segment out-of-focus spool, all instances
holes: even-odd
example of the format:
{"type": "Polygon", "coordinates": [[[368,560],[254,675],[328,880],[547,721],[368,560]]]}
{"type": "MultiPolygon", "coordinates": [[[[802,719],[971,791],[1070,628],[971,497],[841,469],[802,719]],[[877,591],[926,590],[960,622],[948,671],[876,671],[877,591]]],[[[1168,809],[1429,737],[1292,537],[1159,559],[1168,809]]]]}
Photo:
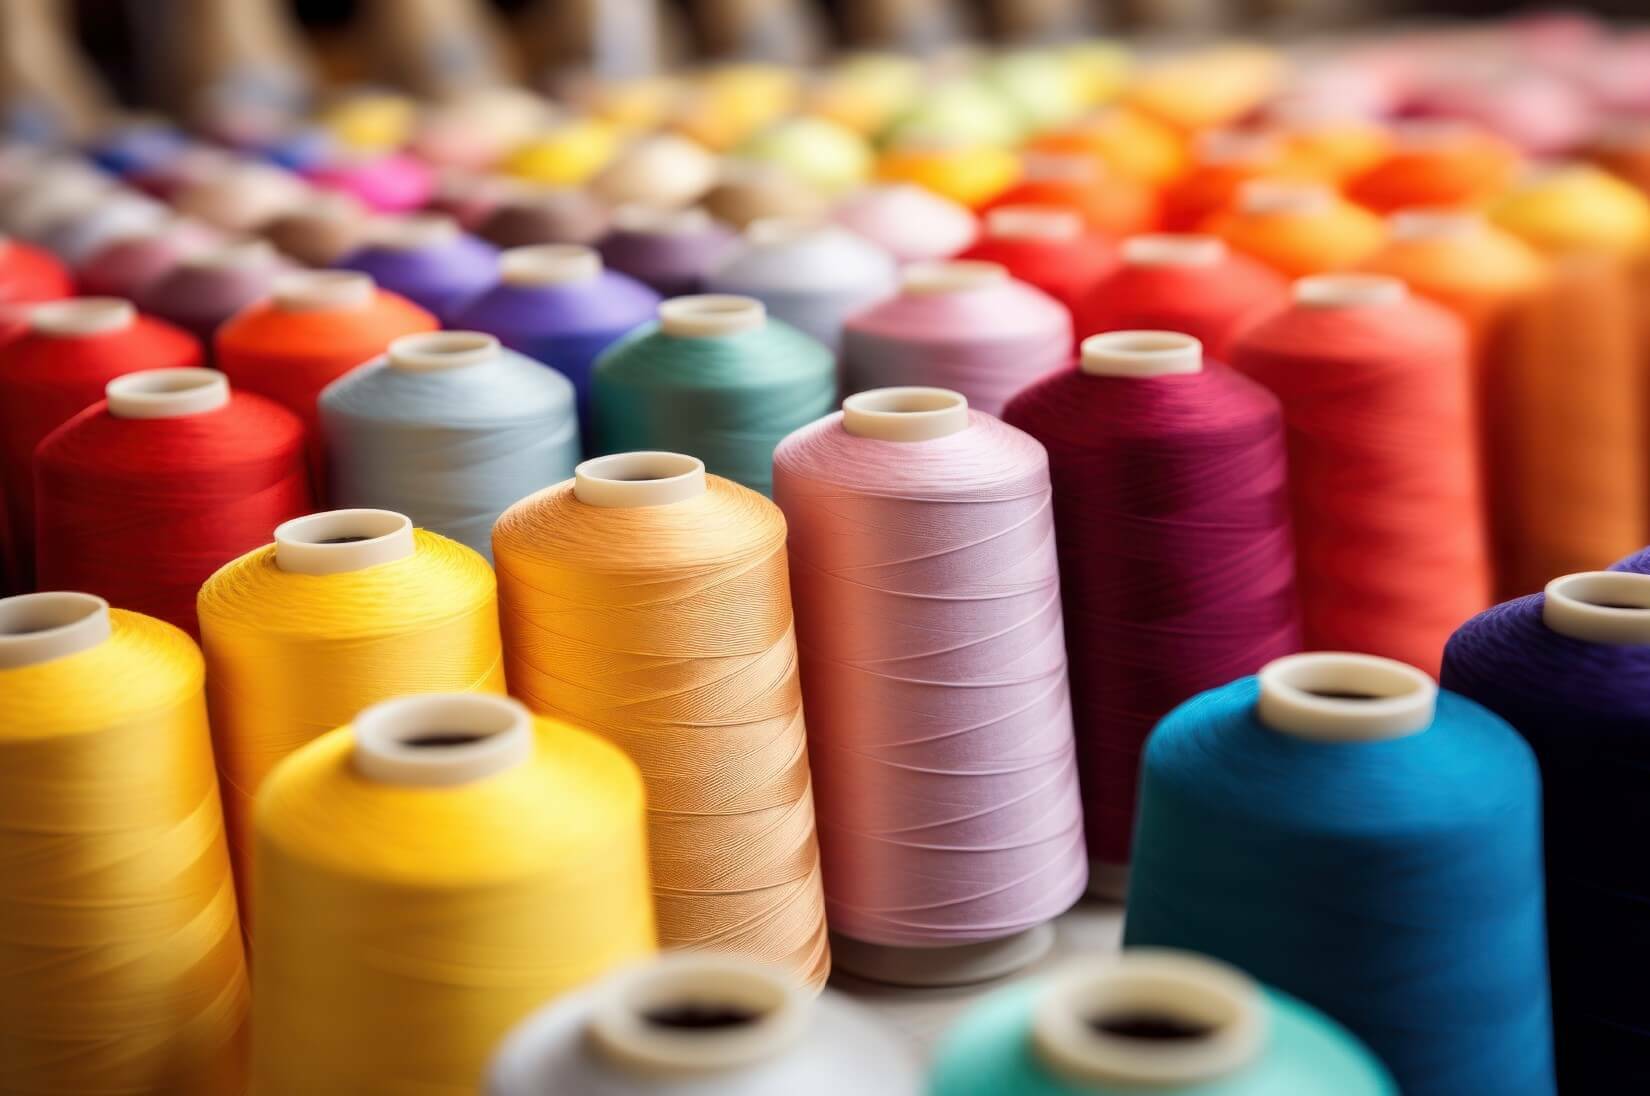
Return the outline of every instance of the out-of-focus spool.
{"type": "Polygon", "coordinates": [[[1201,345],[1191,336],[1170,332],[1122,331],[1088,337],[1081,345],[1077,370],[1049,374],[1013,398],[1003,417],[1043,444],[1049,453],[1068,651],[1072,652],[1072,695],[1090,858],[1090,892],[1117,900],[1124,894],[1142,746],[1155,723],[1173,707],[1199,692],[1226,683],[1300,647],[1299,611],[1295,596],[1282,409],[1273,396],[1220,363],[1204,361],[1201,345]],[[1211,557],[1224,561],[1218,577],[1201,574],[1211,557]]]}
{"type": "Polygon", "coordinates": [[[1072,322],[1065,308],[1043,292],[1016,280],[1000,265],[975,260],[914,264],[906,269],[901,294],[848,319],[843,348],[843,385],[848,394],[876,387],[935,386],[962,391],[972,408],[998,415],[1010,396],[1032,380],[1066,363],[1072,343],[1072,322]]]}
{"type": "Polygon", "coordinates": [[[591,398],[597,445],[601,451],[664,450],[696,454],[710,471],[765,495],[771,494],[773,448],[793,430],[827,414],[837,399],[836,360],[827,347],[787,324],[768,317],[762,302],[750,297],[708,294],[670,299],[659,306],[657,322],[641,327],[602,353],[593,372],[591,398]]]}
{"type": "Polygon", "coordinates": [[[667,948],[729,951],[781,966],[798,981],[817,990],[828,974],[829,960],[786,570],[784,517],[762,497],[719,477],[706,477],[701,460],[672,453],[629,453],[586,461],[572,479],[520,502],[500,517],[494,536],[511,690],[534,709],[596,731],[622,747],[640,765],[647,786],[653,882],[661,942],[667,948]]]}
{"type": "Polygon", "coordinates": [[[594,245],[606,234],[610,226],[609,211],[588,192],[565,189],[549,189],[525,192],[504,197],[480,222],[476,230],[481,237],[501,248],[510,248],[549,244],[594,245]]]}
{"type": "Polygon", "coordinates": [[[266,164],[245,161],[221,165],[210,170],[197,180],[186,184],[170,199],[177,213],[199,219],[230,233],[251,232],[301,205],[309,194],[309,188],[297,176],[266,164]]]}
{"type": "Polygon", "coordinates": [[[108,176],[91,168],[79,160],[51,160],[33,165],[21,185],[9,194],[0,212],[0,231],[31,242],[37,242],[49,226],[62,218],[88,212],[115,192],[115,184],[108,176]]]}
{"type": "Polygon", "coordinates": [[[971,209],[981,208],[1005,192],[1020,177],[1019,159],[1007,149],[994,144],[986,144],[920,141],[903,143],[885,149],[879,158],[876,173],[878,178],[888,182],[915,184],[971,209]]]}
{"type": "Polygon", "coordinates": [[[1606,123],[1584,149],[1586,157],[1614,175],[1631,183],[1645,193],[1650,193],[1650,122],[1634,119],[1606,123]]]}
{"type": "Polygon", "coordinates": [[[198,633],[195,604],[200,585],[222,565],[265,542],[276,525],[312,509],[303,457],[304,425],[286,409],[251,393],[233,392],[223,374],[204,369],[160,369],[130,373],[108,382],[105,401],[87,408],[43,439],[35,453],[37,568],[41,588],[81,590],[104,597],[117,606],[147,613],[192,634],[198,633]]]}
{"type": "Polygon", "coordinates": [[[1106,238],[1088,230],[1078,212],[1060,207],[1030,206],[997,206],[984,213],[981,238],[959,255],[960,259],[999,263],[1016,278],[1049,294],[1075,315],[1099,283],[1118,266],[1116,247],[1106,238]]]}
{"type": "Polygon", "coordinates": [[[666,298],[698,293],[703,289],[705,277],[734,245],[734,235],[727,227],[716,223],[703,209],[661,210],[638,206],[627,206],[614,211],[611,229],[599,244],[605,265],[639,280],[666,298]]]}
{"type": "Polygon", "coordinates": [[[1159,213],[1157,194],[1149,185],[1111,170],[1095,157],[1078,153],[1073,154],[1027,153],[1022,158],[1022,179],[989,202],[988,210],[1009,206],[1049,207],[1077,212],[1091,231],[1113,239],[1148,232],[1158,227],[1159,213]]]}
{"type": "Polygon", "coordinates": [[[502,348],[495,337],[477,332],[449,331],[400,336],[390,343],[386,354],[336,379],[322,391],[318,400],[330,471],[328,499],[339,508],[372,507],[405,513],[420,527],[461,542],[490,560],[492,524],[510,504],[571,475],[580,455],[574,388],[567,378],[539,362],[502,348]]]}
{"type": "Polygon", "coordinates": [[[0,862],[0,1025],[5,1030],[0,1087],[20,1093],[75,1091],[215,1096],[244,1090],[249,994],[202,692],[204,673],[199,650],[175,628],[84,594],[52,592],[0,599],[0,862]]]}
{"type": "Polygon", "coordinates": [[[504,692],[495,580],[484,559],[466,547],[434,534],[415,530],[406,516],[379,510],[337,510],[290,520],[274,530],[274,541],[224,566],[202,586],[198,603],[202,644],[209,670],[208,699],[232,852],[244,910],[250,910],[252,798],[278,761],[377,701],[405,694],[462,690],[504,692]]]}
{"type": "Polygon", "coordinates": [[[619,147],[619,134],[611,125],[594,119],[574,118],[520,145],[501,164],[502,169],[513,176],[538,185],[571,187],[585,184],[612,160],[619,147]]]}
{"type": "Polygon", "coordinates": [[[1185,947],[1225,960],[1325,1011],[1367,1042],[1392,1070],[1403,1092],[1433,1096],[1492,1091],[1551,1096],[1554,1090],[1543,903],[1540,778],[1530,750],[1502,720],[1465,698],[1440,690],[1424,672],[1393,660],[1343,653],[1313,653],[1281,658],[1249,677],[1191,700],[1164,719],[1147,744],[1124,947],[1185,947]],[[1416,1025],[1417,1014],[1430,1008],[1450,1022],[1416,1025]]]}
{"type": "Polygon", "coordinates": [[[775,452],[775,499],[785,513],[829,916],[837,966],[883,982],[935,985],[985,980],[1034,961],[1052,946],[1052,920],[1080,897],[1086,876],[1046,455],[1032,438],[968,407],[961,394],[933,388],[886,388],[848,397],[842,410],[790,435],[775,452]]]}
{"type": "Polygon", "coordinates": [[[83,297],[39,304],[31,310],[26,331],[0,343],[0,491],[8,508],[13,580],[26,585],[33,576],[34,534],[33,501],[34,485],[33,456],[40,441],[74,415],[102,398],[106,384],[120,375],[146,369],[191,367],[201,365],[201,344],[186,332],[154,318],[140,315],[128,301],[113,298],[83,297]]]}
{"type": "Polygon", "coordinates": [[[1517,153],[1508,143],[1463,123],[1437,120],[1408,122],[1396,129],[1393,147],[1385,158],[1347,183],[1347,196],[1363,205],[1382,213],[1412,207],[1479,207],[1501,192],[1514,178],[1520,161],[1517,153]]]}
{"type": "Polygon", "coordinates": [[[875,167],[875,157],[869,144],[861,135],[831,120],[805,115],[787,119],[759,133],[735,151],[743,159],[776,164],[806,184],[829,196],[840,195],[865,182],[875,167]]]}
{"type": "Polygon", "coordinates": [[[770,218],[818,218],[827,213],[826,197],[774,165],[744,162],[730,162],[723,170],[718,181],[704,195],[701,206],[718,220],[742,230],[758,220],[770,218]]]}
{"type": "Polygon", "coordinates": [[[837,223],[876,244],[902,264],[920,261],[952,258],[974,241],[978,231],[976,219],[965,207],[915,185],[894,184],[867,188],[846,199],[835,207],[831,217],[837,223]]]}
{"type": "Polygon", "coordinates": [[[369,226],[367,213],[360,202],[348,194],[332,191],[317,194],[300,205],[273,218],[263,226],[262,234],[274,247],[307,266],[324,267],[331,265],[364,243],[369,226]]]}
{"type": "Polygon", "coordinates": [[[0,307],[25,305],[69,296],[74,289],[71,273],[62,262],[43,249],[0,235],[0,307]]]}
{"type": "Polygon", "coordinates": [[[414,215],[395,220],[385,219],[372,226],[363,245],[334,263],[335,268],[369,274],[379,286],[404,296],[442,320],[471,297],[491,286],[497,278],[497,248],[461,230],[453,219],[439,215],[414,215]]]}
{"type": "Polygon", "coordinates": [[[1240,333],[1232,349],[1231,364],[1275,393],[1283,404],[1288,435],[1290,492],[1305,645],[1310,649],[1361,651],[1391,657],[1435,673],[1445,640],[1457,624],[1488,604],[1491,580],[1471,407],[1470,354],[1466,329],[1456,317],[1438,305],[1411,296],[1402,282],[1386,276],[1342,274],[1307,277],[1295,283],[1293,304],[1240,333]]]}
{"type": "Polygon", "coordinates": [[[835,225],[770,219],[755,222],[747,228],[739,245],[710,272],[705,287],[712,293],[746,295],[760,300],[770,315],[803,331],[834,351],[839,349],[844,321],[858,310],[894,294],[897,283],[896,263],[886,252],[859,236],[835,225]]]}
{"type": "Polygon", "coordinates": [[[1185,137],[1171,127],[1149,116],[1125,107],[1105,107],[1075,124],[1033,137],[1026,145],[1027,151],[1060,154],[1082,154],[1092,156],[1114,171],[1152,186],[1161,187],[1180,177],[1188,167],[1189,153],[1185,137]]]}
{"type": "Polygon", "coordinates": [[[1255,180],[1310,179],[1310,170],[1289,157],[1286,144],[1273,134],[1221,130],[1202,133],[1193,147],[1193,161],[1185,173],[1163,189],[1162,226],[1172,232],[1198,231],[1211,217],[1233,206],[1243,186],[1255,180]]]}
{"type": "Polygon", "coordinates": [[[1284,70],[1281,55],[1266,47],[1238,42],[1179,52],[1159,59],[1136,73],[1124,97],[1127,103],[1188,133],[1234,125],[1250,115],[1278,90],[1284,70]]]}
{"type": "Polygon", "coordinates": [[[80,292],[86,295],[134,298],[153,282],[168,273],[186,258],[201,254],[224,243],[222,237],[214,230],[201,223],[182,218],[176,219],[111,241],[90,255],[77,269],[75,276],[80,292]]]}
{"type": "Polygon", "coordinates": [[[1592,133],[1597,121],[1596,106],[1584,89],[1568,78],[1524,64],[1503,67],[1494,63],[1483,69],[1468,65],[1458,71],[1435,75],[1411,97],[1405,108],[1412,115],[1464,120],[1483,127],[1531,156],[1555,156],[1574,153],[1592,133]]]}
{"type": "Polygon", "coordinates": [[[353,154],[345,153],[308,171],[308,179],[318,187],[350,194],[369,209],[379,213],[402,213],[423,209],[433,195],[435,182],[433,171],[422,161],[403,154],[353,154]]]}
{"type": "Polygon", "coordinates": [[[82,263],[103,246],[122,237],[156,227],[168,218],[166,208],[151,198],[126,190],[115,190],[91,209],[70,214],[47,224],[39,237],[40,244],[74,267],[82,263]]]}
{"type": "Polygon", "coordinates": [[[265,240],[251,240],[223,245],[184,257],[164,274],[145,285],[139,292],[138,303],[145,311],[185,329],[209,342],[219,327],[246,308],[268,297],[279,276],[294,269],[291,263],[280,256],[265,240]]]}
{"type": "Polygon", "coordinates": [[[1235,206],[1212,217],[1202,229],[1224,240],[1233,249],[1253,257],[1290,278],[1340,271],[1361,266],[1379,251],[1386,240],[1387,229],[1380,217],[1342,198],[1327,184],[1261,180],[1250,181],[1240,188],[1235,206]]]}
{"type": "Polygon", "coordinates": [[[283,761],[258,796],[253,1087],[258,1092],[355,1092],[417,1089],[446,1096],[473,1094],[497,1040],[540,1004],[653,952],[655,935],[647,872],[643,786],[635,766],[610,744],[573,726],[533,717],[512,699],[472,694],[440,694],[394,699],[374,705],[283,761]]]}
{"type": "Polygon", "coordinates": [[[901,1043],[846,997],[828,992],[813,1001],[780,971],[722,955],[673,955],[610,977],[593,987],[538,1012],[514,1030],[493,1058],[486,1086],[487,1096],[536,1096],[549,1091],[592,1096],[754,1096],[781,1091],[800,1096],[850,1092],[858,1096],[916,1096],[921,1090],[918,1070],[901,1043]]]}
{"type": "Polygon", "coordinates": [[[1115,960],[1070,961],[1047,978],[994,993],[965,1013],[943,1038],[928,1090],[935,1096],[1123,1096],[1148,1091],[1167,1096],[1269,1096],[1286,1091],[1297,1096],[1397,1096],[1397,1087],[1374,1055],[1340,1025],[1296,999],[1257,984],[1236,969],[1192,953],[1160,949],[1132,949],[1115,960]]]}

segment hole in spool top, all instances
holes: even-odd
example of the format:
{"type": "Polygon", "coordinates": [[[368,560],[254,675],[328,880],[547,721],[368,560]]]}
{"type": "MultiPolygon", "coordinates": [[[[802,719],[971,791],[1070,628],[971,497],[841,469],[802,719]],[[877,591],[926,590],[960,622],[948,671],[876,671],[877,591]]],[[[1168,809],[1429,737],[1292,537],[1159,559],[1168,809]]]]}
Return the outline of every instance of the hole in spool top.
{"type": "Polygon", "coordinates": [[[420,732],[401,740],[403,745],[418,748],[444,748],[468,745],[481,741],[489,735],[484,733],[471,731],[432,731],[420,732]]]}
{"type": "Polygon", "coordinates": [[[1100,1014],[1087,1019],[1088,1026],[1097,1033],[1118,1038],[1153,1042],[1157,1043],[1184,1042],[1209,1038],[1215,1030],[1215,1025],[1202,1022],[1194,1018],[1162,1011],[1131,1010],[1100,1014]]]}
{"type": "Polygon", "coordinates": [[[659,1004],[646,1009],[640,1014],[651,1026],[680,1031],[702,1031],[723,1030],[748,1026],[757,1022],[762,1014],[757,1009],[735,1003],[685,1000],[680,1002],[659,1004]]]}

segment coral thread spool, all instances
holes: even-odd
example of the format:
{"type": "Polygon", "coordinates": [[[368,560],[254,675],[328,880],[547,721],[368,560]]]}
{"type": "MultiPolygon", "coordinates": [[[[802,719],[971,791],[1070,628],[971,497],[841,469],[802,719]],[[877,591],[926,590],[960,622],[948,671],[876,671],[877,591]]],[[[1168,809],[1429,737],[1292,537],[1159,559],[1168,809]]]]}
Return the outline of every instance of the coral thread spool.
{"type": "Polygon", "coordinates": [[[1518,171],[1519,155],[1511,145],[1478,129],[1455,121],[1410,121],[1395,129],[1395,143],[1387,157],[1348,183],[1346,193],[1353,200],[1382,214],[1410,207],[1460,208],[1480,206],[1504,190],[1518,171]]]}
{"type": "Polygon", "coordinates": [[[1327,185],[1261,179],[1247,183],[1239,190],[1235,207],[1215,215],[1204,226],[1204,230],[1225,240],[1228,245],[1291,278],[1355,268],[1370,259],[1384,244],[1388,229],[1378,216],[1343,199],[1327,185]]]}
{"type": "Polygon", "coordinates": [[[1099,282],[1118,267],[1116,248],[1104,237],[1086,230],[1081,216],[1076,211],[1037,205],[998,205],[984,212],[982,236],[958,258],[998,263],[1018,279],[1037,288],[1064,304],[1074,315],[1094,291],[1099,282]]]}
{"type": "Polygon", "coordinates": [[[405,297],[443,321],[464,302],[492,285],[497,279],[498,249],[478,238],[462,231],[451,217],[423,214],[378,221],[369,232],[366,242],[333,264],[339,270],[351,270],[370,275],[379,286],[405,297]]]}
{"type": "Polygon", "coordinates": [[[73,289],[71,274],[65,265],[45,250],[0,235],[0,307],[35,303],[69,296],[73,289]]]}

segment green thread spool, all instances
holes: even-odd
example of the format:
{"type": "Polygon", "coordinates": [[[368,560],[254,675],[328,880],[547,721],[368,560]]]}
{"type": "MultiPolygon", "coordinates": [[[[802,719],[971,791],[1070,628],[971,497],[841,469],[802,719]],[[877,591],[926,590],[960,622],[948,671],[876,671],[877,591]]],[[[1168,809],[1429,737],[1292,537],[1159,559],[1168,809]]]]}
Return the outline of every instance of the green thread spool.
{"type": "Polygon", "coordinates": [[[1080,962],[1047,979],[996,992],[965,1015],[945,1036],[929,1085],[930,1096],[1395,1096],[1398,1089],[1383,1066],[1350,1033],[1303,1003],[1259,985],[1229,966],[1186,952],[1138,948],[1115,960],[1080,962]]]}
{"type": "Polygon", "coordinates": [[[596,440],[603,453],[650,450],[686,453],[701,459],[709,472],[771,495],[773,449],[787,434],[834,410],[837,399],[835,358],[825,346],[788,325],[768,317],[760,301],[739,295],[699,295],[674,298],[660,304],[658,321],[639,328],[601,354],[594,369],[592,395],[596,440]]]}

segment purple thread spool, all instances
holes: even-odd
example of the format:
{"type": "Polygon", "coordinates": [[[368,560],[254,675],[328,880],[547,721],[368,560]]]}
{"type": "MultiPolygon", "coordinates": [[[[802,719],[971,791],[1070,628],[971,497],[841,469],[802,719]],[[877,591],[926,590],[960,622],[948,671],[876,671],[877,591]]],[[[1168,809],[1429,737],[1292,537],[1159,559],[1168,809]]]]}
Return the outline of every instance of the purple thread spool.
{"type": "Polygon", "coordinates": [[[599,246],[606,266],[636,278],[667,298],[700,293],[706,275],[732,247],[736,239],[731,229],[717,223],[703,209],[661,210],[637,206],[624,206],[614,212],[612,229],[599,246]]]}
{"type": "Polygon", "coordinates": [[[235,243],[183,259],[170,271],[149,284],[138,296],[140,309],[188,330],[209,343],[219,325],[247,306],[269,295],[276,277],[294,268],[265,241],[253,240],[235,243]]]}
{"type": "Polygon", "coordinates": [[[439,215],[420,215],[380,222],[366,243],[336,263],[335,267],[370,274],[381,287],[401,294],[435,314],[444,323],[461,304],[496,283],[499,252],[495,247],[461,230],[452,218],[439,215]]]}

